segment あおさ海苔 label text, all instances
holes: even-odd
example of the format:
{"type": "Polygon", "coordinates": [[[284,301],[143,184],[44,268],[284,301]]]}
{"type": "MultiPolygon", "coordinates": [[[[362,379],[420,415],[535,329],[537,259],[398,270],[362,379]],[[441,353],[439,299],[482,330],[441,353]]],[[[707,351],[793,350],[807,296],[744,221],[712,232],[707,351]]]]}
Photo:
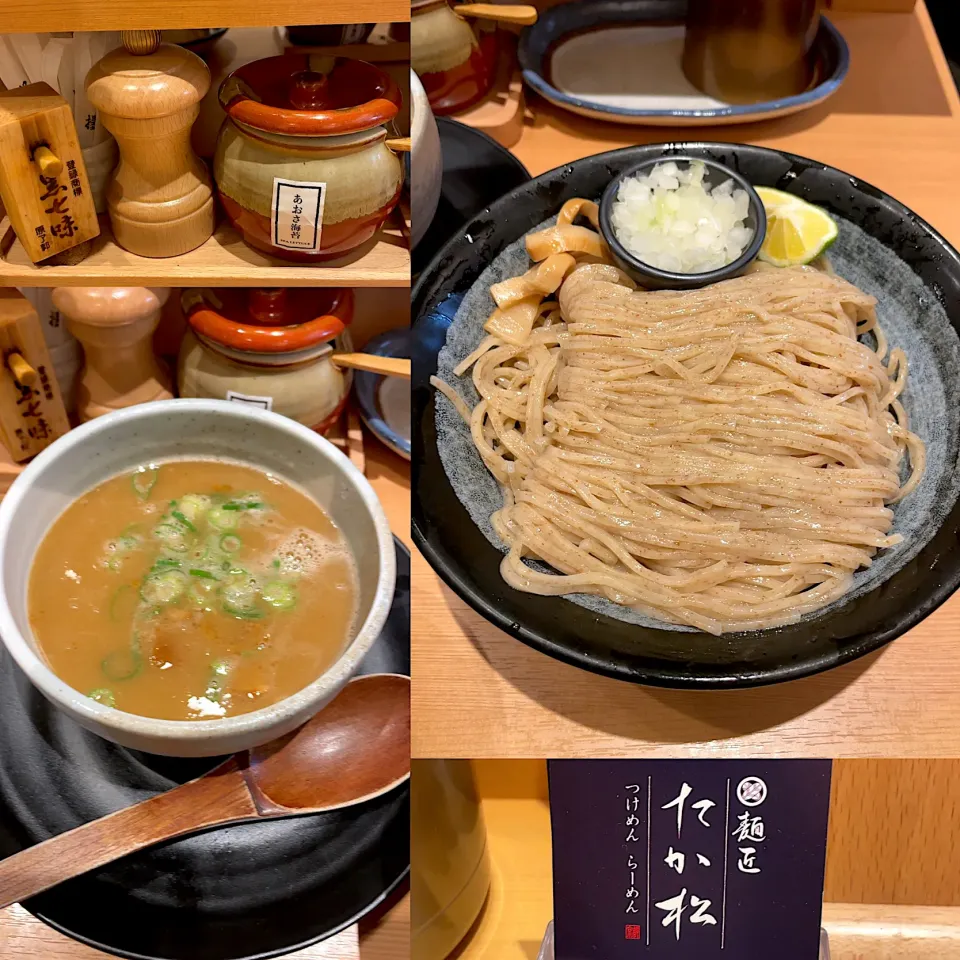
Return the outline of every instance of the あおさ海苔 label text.
{"type": "Polygon", "coordinates": [[[818,956],[831,771],[830,760],[697,760],[691,761],[555,760],[549,766],[553,846],[556,960],[582,960],[648,957],[663,960],[720,960],[725,957],[759,956],[776,948],[778,960],[810,960],[818,956]]]}
{"type": "Polygon", "coordinates": [[[307,252],[319,251],[326,189],[326,182],[303,182],[274,178],[273,189],[271,227],[273,244],[280,247],[307,252]]]}

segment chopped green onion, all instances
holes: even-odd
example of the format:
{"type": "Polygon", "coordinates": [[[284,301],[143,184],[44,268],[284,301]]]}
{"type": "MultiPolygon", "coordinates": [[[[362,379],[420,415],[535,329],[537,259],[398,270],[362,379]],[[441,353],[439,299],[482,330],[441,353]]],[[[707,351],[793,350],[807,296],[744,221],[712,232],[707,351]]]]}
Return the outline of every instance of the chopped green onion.
{"type": "Polygon", "coordinates": [[[261,509],[266,505],[262,502],[258,501],[248,501],[242,502],[232,501],[222,505],[222,509],[226,511],[239,511],[257,509],[261,509]]]}
{"type": "Polygon", "coordinates": [[[281,565],[281,563],[279,559],[274,559],[272,562],[271,566],[275,569],[279,570],[281,565]]]}
{"type": "Polygon", "coordinates": [[[207,519],[210,525],[216,529],[225,532],[235,529],[237,522],[237,518],[229,512],[224,512],[224,507],[218,506],[210,510],[207,514],[207,519]]]}
{"type": "Polygon", "coordinates": [[[159,470],[155,467],[139,467],[134,473],[131,478],[132,487],[138,498],[145,501],[149,498],[153,489],[157,482],[159,470]]]}
{"type": "Polygon", "coordinates": [[[98,688],[89,692],[86,696],[101,704],[110,707],[116,707],[114,694],[109,688],[98,688]]]}
{"type": "Polygon", "coordinates": [[[189,572],[191,576],[211,580],[215,580],[216,578],[213,574],[206,570],[195,568],[191,568],[189,572]]]}
{"type": "Polygon", "coordinates": [[[173,510],[171,513],[173,517],[192,532],[198,532],[196,527],[180,510],[173,510]]]}
{"type": "Polygon", "coordinates": [[[154,570],[171,569],[178,569],[182,567],[182,561],[174,558],[160,557],[155,562],[152,569],[154,570]]]}
{"type": "Polygon", "coordinates": [[[246,619],[261,619],[265,613],[256,606],[257,589],[255,583],[248,577],[245,581],[227,584],[222,590],[222,603],[225,611],[235,617],[246,619]]]}
{"type": "Polygon", "coordinates": [[[238,551],[242,545],[241,538],[233,534],[224,534],[219,541],[219,546],[222,551],[229,553],[233,553],[238,551]]]}
{"type": "Polygon", "coordinates": [[[181,570],[167,569],[158,572],[149,574],[144,579],[141,585],[140,592],[141,599],[149,604],[167,605],[181,598],[187,589],[188,580],[181,570]]]}
{"type": "Polygon", "coordinates": [[[139,544],[139,538],[126,534],[121,534],[119,537],[108,542],[107,549],[112,552],[126,552],[136,549],[139,544]]]}
{"type": "MultiPolygon", "coordinates": [[[[211,498],[205,495],[197,494],[187,494],[180,499],[179,504],[179,509],[191,522],[195,523],[204,515],[211,505],[211,498]]],[[[171,503],[171,507],[177,505],[171,503]]]]}
{"type": "Polygon", "coordinates": [[[137,649],[115,651],[109,654],[101,661],[101,669],[108,679],[115,681],[125,681],[133,678],[141,672],[143,665],[143,658],[137,649]]]}
{"type": "Polygon", "coordinates": [[[263,600],[272,607],[279,610],[288,610],[293,608],[297,601],[297,593],[294,585],[283,581],[275,580],[267,583],[261,593],[263,600]]]}
{"type": "Polygon", "coordinates": [[[187,543],[185,542],[183,529],[178,525],[168,522],[161,522],[152,532],[153,537],[165,544],[168,549],[178,552],[185,552],[187,549],[187,543]]]}

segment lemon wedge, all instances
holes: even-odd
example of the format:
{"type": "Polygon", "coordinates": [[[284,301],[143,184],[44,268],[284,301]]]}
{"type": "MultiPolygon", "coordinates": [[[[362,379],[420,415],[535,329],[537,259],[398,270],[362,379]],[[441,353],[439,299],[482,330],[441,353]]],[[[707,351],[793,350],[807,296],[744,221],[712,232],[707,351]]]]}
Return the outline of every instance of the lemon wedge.
{"type": "Polygon", "coordinates": [[[760,259],[779,267],[807,264],[823,254],[838,236],[838,225],[824,210],[788,193],[767,187],[755,187],[763,203],[767,218],[767,232],[759,254],[760,259]]]}

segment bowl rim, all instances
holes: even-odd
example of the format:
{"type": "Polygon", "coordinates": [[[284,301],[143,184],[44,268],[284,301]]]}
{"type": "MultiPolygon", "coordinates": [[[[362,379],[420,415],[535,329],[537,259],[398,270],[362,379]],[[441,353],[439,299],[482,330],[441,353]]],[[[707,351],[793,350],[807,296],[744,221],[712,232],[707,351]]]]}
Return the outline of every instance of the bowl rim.
{"type": "Polygon", "coordinates": [[[598,219],[601,234],[620,266],[635,280],[648,286],[672,289],[689,289],[705,286],[737,276],[756,258],[766,236],[767,220],[763,202],[753,186],[740,174],[728,166],[712,160],[685,155],[677,155],[643,161],[615,176],[604,189],[599,206],[598,219]],[[709,169],[727,177],[748,194],[749,211],[756,223],[752,239],[737,258],[725,265],[710,271],[694,273],[684,273],[666,270],[647,263],[626,249],[618,237],[612,223],[612,209],[619,186],[625,180],[668,161],[680,164],[699,162],[709,169]]]}
{"type": "Polygon", "coordinates": [[[847,79],[851,59],[849,46],[838,29],[823,12],[810,50],[823,56],[829,52],[837,59],[834,70],[817,84],[800,93],[750,104],[728,104],[724,106],[689,108],[680,107],[636,108],[602,103],[571,93],[566,93],[553,85],[549,63],[553,49],[587,29],[576,25],[569,28],[556,20],[575,17],[582,12],[590,13],[593,26],[608,29],[620,27],[655,26],[669,18],[659,11],[656,16],[647,14],[648,5],[641,0],[620,0],[615,4],[608,0],[571,0],[563,5],[555,5],[543,12],[535,24],[522,30],[517,54],[523,80],[537,93],[562,108],[585,114],[607,122],[655,122],[665,119],[686,120],[691,125],[722,121],[727,123],[752,122],[781,116],[811,107],[832,96],[847,79]],[[616,8],[616,19],[596,19],[597,8],[616,8]],[[535,47],[545,41],[547,50],[543,54],[535,47]],[[637,17],[633,12],[641,4],[645,13],[637,17]]]}
{"type": "MultiPolygon", "coordinates": [[[[843,649],[800,656],[788,663],[741,672],[697,664],[696,671],[685,670],[683,662],[652,661],[640,664],[566,645],[546,632],[542,624],[532,624],[514,617],[478,586],[463,554],[450,554],[432,532],[419,495],[424,483],[424,468],[430,449],[437,449],[431,428],[414,432],[412,458],[415,481],[411,518],[411,534],[414,544],[441,580],[485,620],[536,651],[583,670],[625,682],[660,688],[713,690],[754,688],[812,676],[857,660],[899,638],[941,606],[960,586],[960,564],[929,591],[924,601],[906,610],[895,622],[873,630],[843,649]]],[[[444,303],[466,292],[483,272],[480,268],[471,283],[464,285],[464,268],[458,252],[467,234],[477,251],[484,245],[484,235],[502,208],[516,201],[518,194],[533,190],[546,197],[549,187],[564,180],[579,163],[609,161],[637,151],[657,151],[660,159],[683,155],[688,151],[732,151],[774,156],[790,163],[789,180],[797,178],[796,170],[822,168],[882,202],[929,237],[960,276],[960,252],[926,219],[899,200],[865,180],[831,164],[775,147],[711,139],[684,140],[680,138],[625,146],[585,156],[550,169],[508,191],[451,235],[416,279],[411,292],[411,327],[416,358],[419,331],[433,314],[444,311],[444,303]]],[[[436,390],[426,388],[422,374],[435,371],[435,352],[428,348],[434,367],[415,363],[412,384],[412,414],[416,423],[433,425],[436,390]]],[[[725,633],[725,641],[757,634],[725,633]]],[[[514,240],[536,229],[537,223],[530,223],[514,240]]],[[[508,244],[504,244],[494,253],[488,253],[488,263],[508,244]]],[[[559,211],[561,198],[552,209],[559,211]]],[[[952,509],[960,510],[960,499],[952,509]]]]}
{"type": "Polygon", "coordinates": [[[368,613],[337,660],[315,680],[280,701],[251,712],[231,717],[217,718],[216,722],[159,719],[130,713],[99,704],[63,681],[31,646],[15,622],[5,590],[0,587],[0,640],[24,674],[53,704],[100,730],[114,731],[121,736],[132,736],[197,745],[229,738],[234,739],[284,723],[345,685],[378,636],[392,599],[395,583],[395,559],[393,537],[384,510],[367,478],[332,443],[305,426],[273,412],[220,400],[183,398],[150,402],[118,410],[73,428],[34,458],[16,479],[0,503],[0,572],[11,562],[18,562],[16,547],[10,541],[10,530],[14,517],[37,480],[54,467],[64,453],[131,421],[202,414],[248,421],[290,434],[322,455],[352,485],[369,512],[374,525],[381,561],[377,582],[368,613]]]}
{"type": "Polygon", "coordinates": [[[415,142],[420,140],[425,133],[429,125],[429,118],[433,116],[426,93],[418,74],[411,65],[410,70],[410,92],[411,138],[415,142]]]}

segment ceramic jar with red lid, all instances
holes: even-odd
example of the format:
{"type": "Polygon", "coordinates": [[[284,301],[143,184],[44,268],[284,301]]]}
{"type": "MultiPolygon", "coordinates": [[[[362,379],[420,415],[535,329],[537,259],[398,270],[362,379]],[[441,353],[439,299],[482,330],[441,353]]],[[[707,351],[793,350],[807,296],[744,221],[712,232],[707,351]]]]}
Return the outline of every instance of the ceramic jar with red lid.
{"type": "Polygon", "coordinates": [[[316,54],[287,54],[245,64],[225,79],[218,94],[227,116],[218,137],[213,169],[220,199],[230,221],[249,245],[282,259],[310,262],[342,257],[371,239],[397,204],[403,180],[402,163],[386,144],[387,125],[398,113],[402,99],[396,83],[379,68],[362,61],[316,54]]]}
{"type": "Polygon", "coordinates": [[[247,403],[285,415],[323,433],[338,420],[351,389],[351,375],[330,362],[334,351],[351,351],[348,327],[353,315],[353,290],[325,288],[281,289],[219,289],[186,289],[181,298],[189,327],[181,346],[178,365],[179,396],[220,399],[247,403]]]}
{"type": "Polygon", "coordinates": [[[434,114],[444,115],[461,111],[482,100],[490,90],[495,78],[499,48],[498,35],[495,29],[485,29],[480,23],[475,27],[457,15],[447,0],[413,0],[411,10],[411,67],[418,74],[434,114]]]}

